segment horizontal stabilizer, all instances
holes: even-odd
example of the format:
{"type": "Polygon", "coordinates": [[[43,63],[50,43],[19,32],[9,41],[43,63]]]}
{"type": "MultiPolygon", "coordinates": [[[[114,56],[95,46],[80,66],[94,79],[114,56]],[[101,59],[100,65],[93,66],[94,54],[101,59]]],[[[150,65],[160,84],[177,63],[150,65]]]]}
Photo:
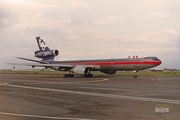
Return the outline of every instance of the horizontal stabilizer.
{"type": "Polygon", "coordinates": [[[36,62],[44,64],[48,64],[48,62],[40,61],[31,59],[19,57],[16,58],[29,61],[36,62]]]}

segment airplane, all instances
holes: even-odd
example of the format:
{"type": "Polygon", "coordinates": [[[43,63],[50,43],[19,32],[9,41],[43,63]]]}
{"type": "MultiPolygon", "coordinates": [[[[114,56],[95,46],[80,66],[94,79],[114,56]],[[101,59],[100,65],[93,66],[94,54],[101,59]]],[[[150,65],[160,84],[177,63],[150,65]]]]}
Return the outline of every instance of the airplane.
{"type": "MultiPolygon", "coordinates": [[[[26,58],[18,57],[16,58],[29,61],[36,62],[36,64],[34,63],[26,64],[10,63],[8,64],[15,65],[22,65],[36,67],[46,67],[44,68],[49,69],[47,68],[60,71],[65,71],[68,73],[63,75],[65,76],[63,77],[74,77],[74,74],[81,75],[82,75],[85,77],[93,77],[93,74],[91,74],[91,71],[99,71],[106,74],[112,75],[116,73],[118,71],[135,71],[135,73],[139,71],[140,70],[148,69],[159,65],[162,63],[161,60],[156,57],[145,57],[139,58],[136,56],[132,58],[122,58],[114,59],[116,58],[110,59],[101,59],[81,60],[75,60],[61,61],[57,61],[56,62],[55,57],[59,55],[59,51],[57,50],[52,50],[48,47],[44,41],[44,40],[39,37],[36,37],[37,45],[38,43],[39,50],[34,52],[34,56],[38,58],[40,58],[43,60],[35,60],[26,58]]],[[[133,78],[137,78],[137,75],[135,74],[134,73],[133,78]]]]}

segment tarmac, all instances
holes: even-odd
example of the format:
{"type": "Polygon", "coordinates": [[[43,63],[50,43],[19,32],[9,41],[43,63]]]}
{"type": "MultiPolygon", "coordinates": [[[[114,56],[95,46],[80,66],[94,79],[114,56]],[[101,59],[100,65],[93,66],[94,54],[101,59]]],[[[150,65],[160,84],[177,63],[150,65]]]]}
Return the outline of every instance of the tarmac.
{"type": "Polygon", "coordinates": [[[135,79],[131,77],[121,76],[112,76],[102,75],[96,76],[92,78],[86,78],[79,76],[72,78],[65,78],[61,75],[38,75],[16,74],[0,74],[0,119],[5,120],[66,120],[135,120],[150,120],[154,119],[161,120],[179,120],[180,116],[180,77],[139,77],[135,79]]]}

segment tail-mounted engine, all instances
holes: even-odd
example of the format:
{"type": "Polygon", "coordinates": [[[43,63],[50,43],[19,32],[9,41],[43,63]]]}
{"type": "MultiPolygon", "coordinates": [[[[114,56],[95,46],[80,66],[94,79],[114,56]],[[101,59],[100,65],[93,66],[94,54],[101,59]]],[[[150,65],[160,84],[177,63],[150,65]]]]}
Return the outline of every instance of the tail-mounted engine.
{"type": "Polygon", "coordinates": [[[51,50],[47,51],[35,51],[35,55],[34,53],[35,57],[41,58],[45,58],[54,57],[58,55],[59,55],[59,51],[57,50],[51,50]]]}

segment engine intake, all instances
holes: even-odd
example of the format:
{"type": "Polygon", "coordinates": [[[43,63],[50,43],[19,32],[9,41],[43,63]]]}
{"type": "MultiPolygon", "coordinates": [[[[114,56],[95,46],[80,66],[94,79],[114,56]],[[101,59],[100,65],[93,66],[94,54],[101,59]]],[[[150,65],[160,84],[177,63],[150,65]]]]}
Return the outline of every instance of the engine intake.
{"type": "Polygon", "coordinates": [[[35,57],[41,58],[45,58],[54,57],[58,55],[59,55],[59,51],[57,50],[51,50],[47,51],[35,51],[35,55],[34,53],[35,57]]]}

